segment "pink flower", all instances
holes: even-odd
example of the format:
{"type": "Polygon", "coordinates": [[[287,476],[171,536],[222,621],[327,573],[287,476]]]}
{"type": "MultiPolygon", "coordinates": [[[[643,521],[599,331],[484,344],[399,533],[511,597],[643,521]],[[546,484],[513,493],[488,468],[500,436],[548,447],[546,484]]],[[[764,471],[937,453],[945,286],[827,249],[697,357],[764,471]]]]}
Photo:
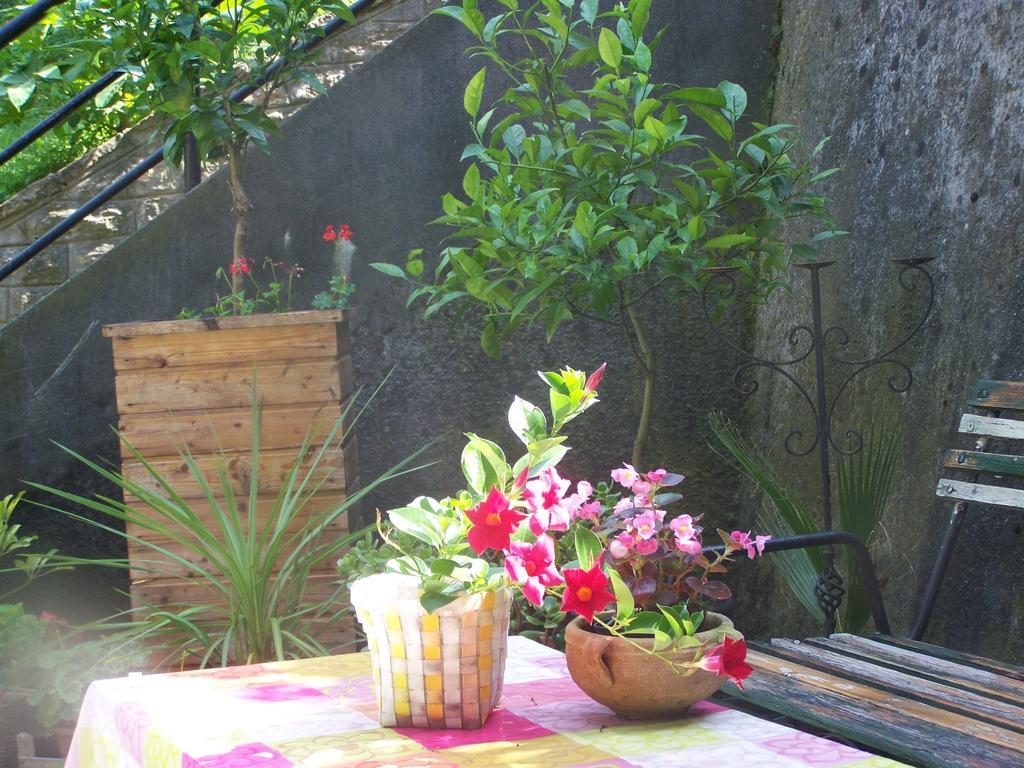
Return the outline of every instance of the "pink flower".
{"type": "Polygon", "coordinates": [[[636,508],[643,508],[652,506],[651,500],[649,496],[641,493],[634,496],[633,501],[633,506],[636,508]]]}
{"type": "Polygon", "coordinates": [[[562,612],[576,612],[589,623],[593,622],[594,614],[600,612],[611,602],[615,600],[614,594],[608,591],[609,580],[602,570],[602,556],[597,559],[589,571],[578,569],[566,569],[564,574],[566,587],[563,593],[562,612]]]}
{"type": "Polygon", "coordinates": [[[670,521],[669,527],[677,536],[690,537],[694,536],[700,529],[693,525],[693,519],[691,515],[683,514],[670,521]]]}
{"type": "Polygon", "coordinates": [[[578,482],[576,487],[577,493],[584,501],[590,499],[593,494],[593,488],[591,483],[585,480],[583,480],[578,482]]]}
{"type": "Polygon", "coordinates": [[[532,544],[521,542],[511,542],[505,561],[505,568],[510,578],[520,585],[526,598],[535,605],[540,605],[543,600],[545,588],[562,583],[562,579],[554,565],[555,553],[555,542],[550,536],[542,535],[532,544]]]}
{"type": "Polygon", "coordinates": [[[582,505],[576,513],[576,519],[581,520],[598,520],[601,512],[601,502],[594,500],[582,505]]]}
{"type": "Polygon", "coordinates": [[[635,505],[633,497],[623,497],[615,504],[614,511],[616,514],[620,514],[628,510],[634,509],[635,505]]]}
{"type": "Polygon", "coordinates": [[[638,480],[631,485],[631,490],[635,495],[647,497],[650,492],[652,487],[650,483],[643,480],[638,480]]]}
{"type": "Polygon", "coordinates": [[[770,535],[757,535],[753,538],[749,532],[744,532],[736,530],[729,534],[738,547],[745,550],[749,559],[753,559],[758,555],[763,554],[765,543],[772,538],[770,535]]]}
{"type": "Polygon", "coordinates": [[[534,480],[527,482],[524,492],[524,499],[534,513],[530,520],[530,529],[536,536],[548,530],[566,531],[572,520],[572,512],[565,502],[564,496],[570,485],[569,481],[560,477],[555,468],[549,468],[534,480]]]}
{"type": "Polygon", "coordinates": [[[577,483],[576,492],[565,499],[564,504],[568,511],[572,521],[584,517],[587,519],[596,519],[599,513],[600,508],[600,504],[596,502],[587,503],[593,493],[592,485],[586,480],[577,483]],[[585,517],[582,511],[585,505],[590,507],[585,517]],[[598,513],[593,512],[595,503],[598,513]]]}
{"type": "Polygon", "coordinates": [[[723,643],[710,649],[700,661],[700,666],[704,669],[720,676],[728,676],[742,690],[742,681],[751,675],[754,669],[745,661],[747,650],[744,639],[735,640],[727,635],[723,643]]]}
{"type": "Polygon", "coordinates": [[[647,473],[646,477],[649,482],[655,485],[659,484],[664,480],[668,473],[664,468],[659,468],[647,473]]]}
{"type": "Polygon", "coordinates": [[[610,540],[608,547],[609,551],[614,558],[619,559],[623,559],[629,556],[631,550],[636,543],[636,539],[631,535],[627,533],[622,533],[610,540]]]}
{"type": "Polygon", "coordinates": [[[702,544],[697,538],[689,537],[682,537],[677,535],[674,541],[676,548],[685,554],[695,556],[701,553],[702,549],[702,544]]]}
{"type": "Polygon", "coordinates": [[[657,518],[652,511],[648,511],[630,518],[626,524],[635,531],[637,537],[643,540],[649,540],[657,534],[658,524],[657,518]]]}
{"type": "Polygon", "coordinates": [[[611,478],[622,486],[627,489],[631,489],[634,483],[638,481],[639,475],[632,465],[624,463],[622,468],[618,468],[611,471],[611,478]]]}
{"type": "Polygon", "coordinates": [[[642,556],[648,556],[653,554],[659,549],[659,541],[655,538],[647,540],[642,539],[636,542],[635,548],[637,553],[642,556]]]}

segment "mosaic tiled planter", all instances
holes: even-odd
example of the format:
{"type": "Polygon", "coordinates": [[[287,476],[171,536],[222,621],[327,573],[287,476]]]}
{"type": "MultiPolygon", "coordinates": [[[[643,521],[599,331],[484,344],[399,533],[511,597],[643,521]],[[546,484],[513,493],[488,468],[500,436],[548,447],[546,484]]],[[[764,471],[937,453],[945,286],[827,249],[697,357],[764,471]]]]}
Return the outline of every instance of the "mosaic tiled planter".
{"type": "Polygon", "coordinates": [[[352,603],[367,638],[372,661],[380,722],[384,727],[412,727],[476,729],[482,727],[501,696],[512,594],[510,589],[464,596],[428,615],[419,602],[418,578],[393,573],[370,576],[354,582],[351,591],[352,603]]]}

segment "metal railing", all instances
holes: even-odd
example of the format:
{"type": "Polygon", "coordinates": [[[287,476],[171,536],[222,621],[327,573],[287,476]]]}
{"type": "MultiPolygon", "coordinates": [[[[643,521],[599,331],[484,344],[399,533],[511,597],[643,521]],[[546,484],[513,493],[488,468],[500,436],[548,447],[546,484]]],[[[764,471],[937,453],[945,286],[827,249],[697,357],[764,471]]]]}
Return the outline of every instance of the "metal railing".
{"type": "MultiPolygon", "coordinates": [[[[164,160],[162,147],[131,167],[103,189],[6,262],[0,265],[0,283],[69,231],[164,160]]],[[[0,165],[13,157],[63,121],[124,74],[124,70],[115,68],[83,90],[0,153],[0,165]]],[[[0,48],[26,31],[43,18],[48,10],[65,0],[40,0],[0,29],[0,48]]],[[[339,17],[335,17],[319,29],[320,33],[298,46],[297,51],[306,52],[314,49],[350,23],[339,17]]],[[[230,98],[234,102],[239,102],[250,96],[284,65],[284,59],[280,58],[268,68],[266,77],[235,91],[230,98]]],[[[198,163],[193,152],[191,157],[185,158],[187,186],[191,188],[200,181],[198,163]]],[[[377,0],[357,0],[348,7],[353,14],[357,14],[374,4],[377,0]]]]}

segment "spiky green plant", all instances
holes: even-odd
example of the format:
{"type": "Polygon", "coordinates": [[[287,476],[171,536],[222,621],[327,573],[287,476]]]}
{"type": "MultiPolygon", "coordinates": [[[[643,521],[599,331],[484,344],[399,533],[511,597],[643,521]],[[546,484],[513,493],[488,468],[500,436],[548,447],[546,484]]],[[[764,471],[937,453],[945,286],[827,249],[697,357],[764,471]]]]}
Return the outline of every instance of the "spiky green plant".
{"type": "MultiPolygon", "coordinates": [[[[875,426],[865,434],[860,450],[851,455],[841,454],[837,462],[837,520],[839,529],[852,533],[870,545],[874,542],[891,488],[900,455],[899,437],[894,431],[875,426]]],[[[764,455],[749,444],[730,420],[720,413],[711,413],[708,425],[727,455],[766,497],[761,511],[757,516],[758,524],[777,537],[813,533],[819,529],[814,519],[793,489],[782,480],[764,455]]],[[[813,617],[823,621],[824,616],[815,599],[814,589],[823,564],[820,550],[806,549],[774,554],[776,565],[794,594],[813,617]]],[[[856,633],[865,627],[870,616],[865,587],[853,552],[845,547],[842,558],[846,591],[839,623],[843,630],[856,633]]]]}
{"type": "Polygon", "coordinates": [[[342,584],[326,599],[313,600],[306,594],[310,573],[319,564],[338,555],[347,545],[365,535],[367,527],[333,539],[328,531],[331,524],[386,481],[422,467],[411,466],[427,445],[328,509],[313,513],[308,505],[325,481],[324,463],[329,451],[343,443],[346,427],[356,424],[366,405],[350,420],[355,396],[322,438],[315,424],[310,426],[262,528],[257,522],[260,442],[260,400],[254,387],[252,417],[252,456],[247,503],[244,510],[228,476],[223,453],[218,455],[216,483],[212,485],[189,452],[180,454],[192,480],[198,484],[211,510],[213,525],[209,525],[178,493],[169,481],[122,436],[118,435],[156,487],[129,478],[88,459],[66,447],[61,448],[133,499],[133,504],[99,495],[89,497],[34,483],[32,487],[101,515],[95,520],[80,513],[44,504],[39,505],[122,538],[149,551],[155,559],[132,565],[148,569],[156,577],[167,574],[169,564],[183,566],[203,577],[209,597],[193,604],[143,605],[128,612],[136,620],[131,642],[140,635],[166,653],[165,661],[187,654],[199,655],[203,667],[216,659],[223,665],[328,654],[317,634],[347,610],[341,599],[342,584]],[[150,535],[142,537],[126,531],[139,529],[150,535]]]}

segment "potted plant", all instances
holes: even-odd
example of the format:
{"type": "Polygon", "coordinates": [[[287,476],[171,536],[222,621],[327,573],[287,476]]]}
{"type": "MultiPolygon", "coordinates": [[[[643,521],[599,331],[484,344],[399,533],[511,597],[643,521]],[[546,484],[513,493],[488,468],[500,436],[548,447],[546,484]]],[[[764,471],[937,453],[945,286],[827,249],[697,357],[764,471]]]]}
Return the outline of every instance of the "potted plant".
{"type": "MultiPolygon", "coordinates": [[[[502,341],[516,328],[542,324],[549,340],[563,322],[582,319],[615,326],[623,335],[643,385],[631,462],[639,467],[653,413],[658,357],[650,326],[662,316],[643,310],[691,298],[702,290],[710,267],[733,267],[757,296],[783,284],[793,255],[811,257],[817,244],[838,234],[815,187],[833,171],[817,172],[797,161],[797,142],[790,126],[747,122],[747,95],[741,86],[723,81],[715,87],[684,87],[654,80],[652,66],[662,34],[647,35],[652,0],[518,3],[502,0],[489,17],[471,0],[435,10],[462,23],[476,40],[466,53],[484,64],[466,85],[463,102],[474,138],[461,155],[467,165],[461,191],[445,194],[442,203],[448,235],[432,279],[427,279],[422,248],[410,253],[405,265],[378,264],[378,270],[407,279],[413,286],[411,301],[421,301],[427,317],[445,307],[461,319],[468,309],[480,315],[482,349],[497,357],[502,341]],[[803,216],[819,221],[822,229],[810,242],[787,247],[782,223],[803,216]],[[484,106],[484,85],[499,76],[506,87],[491,108],[484,106]]],[[[813,160],[824,141],[810,153],[813,160]]]]}
{"type": "Polygon", "coordinates": [[[570,672],[584,691],[627,717],[674,714],[717,689],[729,675],[739,681],[748,674],[743,639],[726,617],[699,609],[699,601],[727,598],[729,589],[716,578],[736,550],[756,556],[768,537],[722,532],[727,552],[710,560],[702,552],[699,518],[683,514],[668,521],[664,507],[682,497],[666,490],[684,479],[661,469],[642,475],[626,464],[611,474],[622,489],[580,480],[574,487],[556,468],[568,450],[563,427],[598,402],[597,390],[605,366],[588,376],[576,369],[540,373],[549,388],[550,414],[517,396],[509,411],[509,424],[526,452],[511,465],[500,445],[470,432],[461,463],[468,487],[448,498],[417,497],[410,505],[387,512],[391,526],[429,548],[429,554],[408,552],[377,523],[386,545],[400,554],[386,564],[385,572],[359,579],[352,586],[352,602],[365,632],[373,662],[381,724],[388,726],[479,728],[500,698],[512,586],[517,586],[529,602],[539,606],[547,596],[557,597],[564,612],[577,614],[566,637],[570,672]],[[559,539],[570,541],[574,560],[558,563],[559,539]]]}

